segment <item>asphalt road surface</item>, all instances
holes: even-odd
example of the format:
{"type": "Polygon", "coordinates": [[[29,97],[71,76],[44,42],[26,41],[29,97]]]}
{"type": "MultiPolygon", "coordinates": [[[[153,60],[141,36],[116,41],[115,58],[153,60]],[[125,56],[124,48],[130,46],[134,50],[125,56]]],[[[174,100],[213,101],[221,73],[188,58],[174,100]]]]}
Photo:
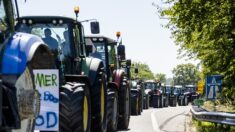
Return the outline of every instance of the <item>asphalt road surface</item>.
{"type": "Polygon", "coordinates": [[[123,131],[118,131],[121,132],[185,132],[185,120],[186,114],[190,111],[190,107],[192,106],[177,106],[177,107],[157,108],[151,108],[142,112],[141,115],[137,116],[131,116],[130,124],[129,126],[129,130],[123,131]]]}

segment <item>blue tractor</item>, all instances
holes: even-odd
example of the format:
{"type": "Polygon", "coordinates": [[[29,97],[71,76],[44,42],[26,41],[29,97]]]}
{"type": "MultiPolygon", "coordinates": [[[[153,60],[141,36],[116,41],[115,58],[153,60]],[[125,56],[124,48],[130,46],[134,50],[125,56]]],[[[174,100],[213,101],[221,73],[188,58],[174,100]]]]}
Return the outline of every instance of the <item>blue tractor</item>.
{"type": "Polygon", "coordinates": [[[38,69],[52,69],[54,64],[53,57],[49,49],[39,37],[32,35],[24,33],[14,32],[14,14],[13,5],[18,5],[10,0],[0,0],[0,63],[1,61],[0,68],[0,108],[0,131],[7,132],[12,131],[29,132],[33,130],[34,124],[34,120],[37,116],[39,112],[40,108],[40,99],[39,94],[37,90],[35,90],[35,83],[34,79],[33,70],[38,69]]]}

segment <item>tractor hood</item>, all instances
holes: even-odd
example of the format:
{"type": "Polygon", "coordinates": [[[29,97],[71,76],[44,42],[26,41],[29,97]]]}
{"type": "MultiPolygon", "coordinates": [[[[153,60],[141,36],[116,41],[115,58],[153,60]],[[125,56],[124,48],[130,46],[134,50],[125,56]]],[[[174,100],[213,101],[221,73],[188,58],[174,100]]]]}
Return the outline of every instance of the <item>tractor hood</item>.
{"type": "Polygon", "coordinates": [[[2,74],[11,75],[20,75],[25,70],[27,62],[28,62],[32,59],[34,54],[36,50],[40,45],[44,45],[46,46],[43,41],[39,37],[32,35],[24,33],[14,33],[7,41],[4,46],[4,52],[1,59],[2,61],[1,68],[1,72],[2,74]]]}

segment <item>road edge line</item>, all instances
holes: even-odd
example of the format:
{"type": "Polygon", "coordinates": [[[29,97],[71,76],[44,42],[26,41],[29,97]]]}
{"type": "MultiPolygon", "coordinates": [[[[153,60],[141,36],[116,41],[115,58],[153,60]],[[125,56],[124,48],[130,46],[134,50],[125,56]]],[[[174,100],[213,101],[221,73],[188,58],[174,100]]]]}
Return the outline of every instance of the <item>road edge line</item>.
{"type": "Polygon", "coordinates": [[[157,132],[161,132],[161,130],[159,128],[158,122],[157,121],[154,115],[156,115],[153,113],[157,112],[155,110],[155,112],[151,112],[151,117],[153,130],[157,132]]]}

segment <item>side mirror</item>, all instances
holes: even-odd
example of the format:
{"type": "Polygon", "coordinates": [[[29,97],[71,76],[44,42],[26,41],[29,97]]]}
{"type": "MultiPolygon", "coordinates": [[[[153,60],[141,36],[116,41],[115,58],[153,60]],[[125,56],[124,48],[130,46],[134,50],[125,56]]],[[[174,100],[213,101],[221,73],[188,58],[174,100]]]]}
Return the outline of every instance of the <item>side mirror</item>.
{"type": "Polygon", "coordinates": [[[123,45],[119,45],[117,48],[118,52],[118,56],[119,56],[121,60],[125,60],[126,59],[125,54],[125,46],[123,45]]]}
{"type": "Polygon", "coordinates": [[[91,22],[90,25],[92,35],[93,34],[99,34],[100,33],[99,22],[91,22]]]}
{"type": "Polygon", "coordinates": [[[86,53],[87,57],[91,52],[92,54],[93,48],[93,46],[91,45],[86,45],[86,53]]]}
{"type": "Polygon", "coordinates": [[[138,68],[135,68],[134,72],[137,74],[139,73],[138,68]]]}
{"type": "Polygon", "coordinates": [[[4,42],[5,38],[5,37],[4,33],[0,31],[0,44],[2,44],[4,42]]]}

